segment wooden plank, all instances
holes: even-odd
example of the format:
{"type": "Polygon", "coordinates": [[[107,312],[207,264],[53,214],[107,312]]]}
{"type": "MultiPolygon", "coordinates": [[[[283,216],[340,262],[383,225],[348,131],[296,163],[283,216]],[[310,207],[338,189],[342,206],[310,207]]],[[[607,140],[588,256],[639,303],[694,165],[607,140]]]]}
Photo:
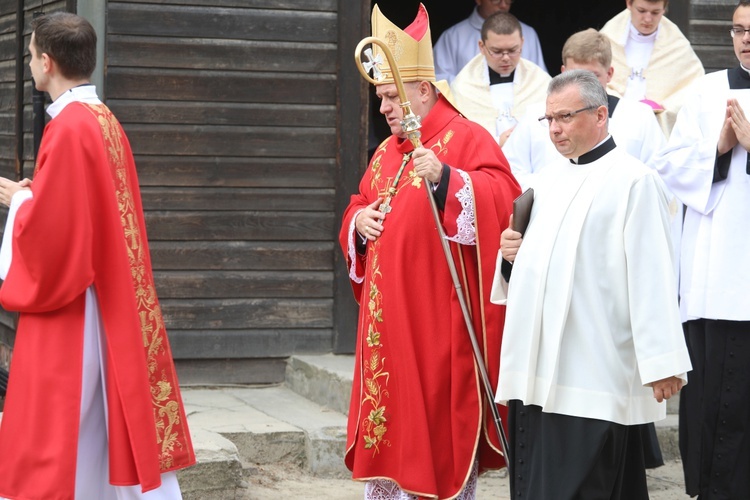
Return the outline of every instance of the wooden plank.
{"type": "MultiPolygon", "coordinates": [[[[360,178],[367,165],[368,121],[368,105],[369,85],[360,76],[351,59],[352,48],[364,37],[368,35],[369,2],[346,0],[339,0],[339,37],[338,44],[341,49],[338,55],[338,88],[339,138],[336,177],[335,222],[341,221],[352,194],[357,192],[360,178]]],[[[333,256],[334,264],[334,353],[350,353],[354,351],[358,313],[358,307],[353,296],[346,262],[342,252],[335,252],[333,256]]]]}
{"type": "Polygon", "coordinates": [[[107,74],[107,98],[128,99],[192,100],[210,102],[228,102],[298,104],[335,104],[336,94],[336,75],[324,75],[297,73],[245,72],[222,72],[162,69],[140,69],[109,67],[107,74]]]}
{"type": "Polygon", "coordinates": [[[695,20],[699,19],[708,20],[722,21],[726,23],[727,27],[731,26],[732,15],[737,4],[737,0],[714,0],[710,1],[702,0],[692,0],[691,5],[691,19],[695,20]]]}
{"type": "Polygon", "coordinates": [[[233,299],[211,300],[180,300],[168,299],[161,301],[166,323],[168,329],[200,330],[215,329],[246,329],[251,327],[261,329],[289,328],[294,329],[321,328],[331,328],[332,324],[331,312],[332,306],[332,299],[233,299]]]}
{"type": "Polygon", "coordinates": [[[168,334],[173,357],[177,359],[221,359],[286,357],[297,354],[309,354],[323,352],[329,352],[331,343],[331,329],[279,329],[267,330],[241,329],[239,330],[170,330],[168,334]]]}
{"type": "Polygon", "coordinates": [[[318,127],[333,126],[336,122],[336,107],[331,105],[280,104],[244,103],[212,103],[176,101],[152,101],[109,99],[107,104],[121,123],[185,124],[260,126],[293,126],[318,127]]]}
{"type": "Polygon", "coordinates": [[[170,68],[195,70],[232,71],[271,71],[295,73],[335,73],[336,45],[331,43],[322,43],[235,41],[208,39],[145,37],[127,37],[112,35],[107,38],[108,46],[108,67],[170,68]],[[175,57],[175,53],[180,53],[181,57],[175,57]]]}
{"type": "Polygon", "coordinates": [[[250,211],[244,212],[168,212],[146,212],[146,219],[149,237],[154,240],[237,240],[280,241],[324,241],[333,239],[334,215],[329,212],[287,212],[279,213],[250,211]]]}
{"type": "Polygon", "coordinates": [[[738,65],[737,59],[732,49],[721,46],[694,46],[693,49],[701,60],[707,72],[734,67],[738,65]]]}
{"type": "Polygon", "coordinates": [[[335,12],[253,9],[244,5],[240,8],[223,8],[216,4],[209,6],[157,5],[110,2],[108,13],[108,35],[137,35],[150,36],[157,32],[162,37],[219,38],[229,40],[251,40],[290,41],[319,43],[323,42],[335,43],[337,38],[336,27],[337,18],[335,12]]]}
{"type": "Polygon", "coordinates": [[[195,210],[197,206],[207,211],[222,210],[263,210],[284,211],[333,211],[334,194],[333,190],[319,189],[264,189],[242,188],[213,188],[209,187],[183,188],[144,187],[141,191],[144,208],[148,210],[195,210]]]}
{"type": "Polygon", "coordinates": [[[180,126],[175,125],[169,126],[131,124],[124,127],[133,148],[139,154],[168,155],[184,156],[188,155],[205,156],[223,156],[228,154],[239,156],[322,158],[336,156],[336,129],[332,127],[327,128],[257,127],[237,127],[190,125],[180,126]]]}
{"type": "MultiPolygon", "coordinates": [[[[185,5],[210,6],[230,8],[231,7],[260,8],[279,10],[310,11],[326,11],[335,12],[337,7],[337,0],[317,0],[313,1],[307,0],[128,0],[129,3],[144,4],[171,5],[185,5]]],[[[109,6],[120,2],[113,1],[109,1],[109,6]]]]}
{"type": "Polygon", "coordinates": [[[163,299],[195,299],[282,298],[332,298],[332,273],[325,271],[314,272],[308,271],[204,271],[189,270],[187,271],[159,271],[154,274],[159,297],[163,299]]]}
{"type": "MultiPolygon", "coordinates": [[[[267,158],[203,157],[186,156],[178,157],[140,155],[136,156],[140,186],[200,186],[259,187],[332,188],[334,184],[335,161],[331,158],[267,158]]],[[[230,150],[225,154],[235,154],[230,150]]]]}
{"type": "Polygon", "coordinates": [[[729,33],[730,24],[725,21],[694,20],[690,23],[691,43],[695,49],[696,46],[703,45],[725,46],[728,52],[733,52],[733,46],[731,37],[729,33]]]}
{"type": "Polygon", "coordinates": [[[267,242],[245,241],[153,241],[149,243],[152,263],[155,270],[239,270],[292,271],[302,270],[319,271],[332,271],[332,252],[337,251],[333,241],[317,242],[285,242],[271,241],[267,242]]]}

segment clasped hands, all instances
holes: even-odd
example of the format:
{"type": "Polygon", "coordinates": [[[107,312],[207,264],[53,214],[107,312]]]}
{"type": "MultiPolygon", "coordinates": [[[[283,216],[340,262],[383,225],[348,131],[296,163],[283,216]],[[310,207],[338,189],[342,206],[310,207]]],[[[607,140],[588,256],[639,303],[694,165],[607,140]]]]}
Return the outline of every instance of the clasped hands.
{"type": "Polygon", "coordinates": [[[6,178],[0,177],[0,204],[7,206],[10,206],[13,195],[18,191],[24,189],[30,189],[32,182],[30,179],[26,178],[18,182],[16,182],[6,178]]]}
{"type": "Polygon", "coordinates": [[[726,153],[739,143],[745,150],[750,151],[750,123],[747,119],[744,112],[736,98],[728,99],[724,122],[717,145],[717,150],[720,156],[726,153]]]}

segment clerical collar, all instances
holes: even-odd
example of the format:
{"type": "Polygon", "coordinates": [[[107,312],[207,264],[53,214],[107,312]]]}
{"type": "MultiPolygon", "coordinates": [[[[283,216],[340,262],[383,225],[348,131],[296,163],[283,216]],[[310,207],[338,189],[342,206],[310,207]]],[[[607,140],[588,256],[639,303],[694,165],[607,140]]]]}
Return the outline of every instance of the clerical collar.
{"type": "Polygon", "coordinates": [[[640,43],[649,43],[653,44],[657,37],[659,30],[660,26],[652,33],[648,35],[645,35],[639,32],[635,26],[631,22],[629,26],[629,38],[634,41],[640,43]]]}
{"type": "Polygon", "coordinates": [[[618,104],[620,99],[617,97],[610,94],[607,94],[608,104],[608,115],[611,119],[613,115],[618,104]]]}
{"type": "Polygon", "coordinates": [[[570,159],[570,163],[581,165],[591,163],[601,158],[614,149],[616,145],[612,136],[608,134],[607,138],[598,144],[591,150],[575,159],[570,159]]]}
{"type": "Polygon", "coordinates": [[[507,76],[503,76],[496,72],[488,66],[490,82],[490,86],[491,85],[506,83],[512,83],[514,78],[515,70],[507,76]]]}
{"type": "Polygon", "coordinates": [[[750,89],[750,70],[747,69],[740,65],[736,67],[729,70],[727,74],[728,76],[729,85],[730,89],[750,89]]]}
{"type": "Polygon", "coordinates": [[[64,92],[47,108],[47,112],[53,119],[69,104],[73,102],[82,102],[95,105],[102,104],[96,93],[96,87],[92,84],[84,84],[72,88],[64,92]]]}

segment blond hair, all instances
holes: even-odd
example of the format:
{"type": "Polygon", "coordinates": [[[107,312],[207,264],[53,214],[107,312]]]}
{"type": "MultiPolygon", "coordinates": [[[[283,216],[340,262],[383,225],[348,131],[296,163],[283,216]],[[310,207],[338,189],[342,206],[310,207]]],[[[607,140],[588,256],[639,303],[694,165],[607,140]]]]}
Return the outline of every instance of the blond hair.
{"type": "Polygon", "coordinates": [[[562,61],[564,65],[570,59],[579,63],[597,62],[605,68],[610,68],[612,59],[611,45],[609,39],[604,35],[592,28],[575,33],[569,37],[563,47],[562,54],[562,61]]]}

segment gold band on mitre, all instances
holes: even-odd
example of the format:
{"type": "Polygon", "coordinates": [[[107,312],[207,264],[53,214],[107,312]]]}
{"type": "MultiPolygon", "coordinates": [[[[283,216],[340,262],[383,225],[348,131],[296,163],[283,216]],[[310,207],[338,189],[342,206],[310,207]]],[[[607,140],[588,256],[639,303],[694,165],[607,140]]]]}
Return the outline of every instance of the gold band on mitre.
{"type": "MultiPolygon", "coordinates": [[[[420,3],[417,15],[412,23],[403,31],[383,15],[377,4],[374,6],[371,18],[372,30],[372,36],[380,39],[388,46],[398,67],[402,82],[414,82],[427,81],[433,84],[455,108],[448,81],[443,80],[436,82],[429,19],[425,6],[420,3]]],[[[392,71],[386,58],[379,47],[373,44],[373,53],[375,58],[379,58],[383,61],[380,66],[383,77],[379,84],[390,84],[395,83],[392,71]]]]}

